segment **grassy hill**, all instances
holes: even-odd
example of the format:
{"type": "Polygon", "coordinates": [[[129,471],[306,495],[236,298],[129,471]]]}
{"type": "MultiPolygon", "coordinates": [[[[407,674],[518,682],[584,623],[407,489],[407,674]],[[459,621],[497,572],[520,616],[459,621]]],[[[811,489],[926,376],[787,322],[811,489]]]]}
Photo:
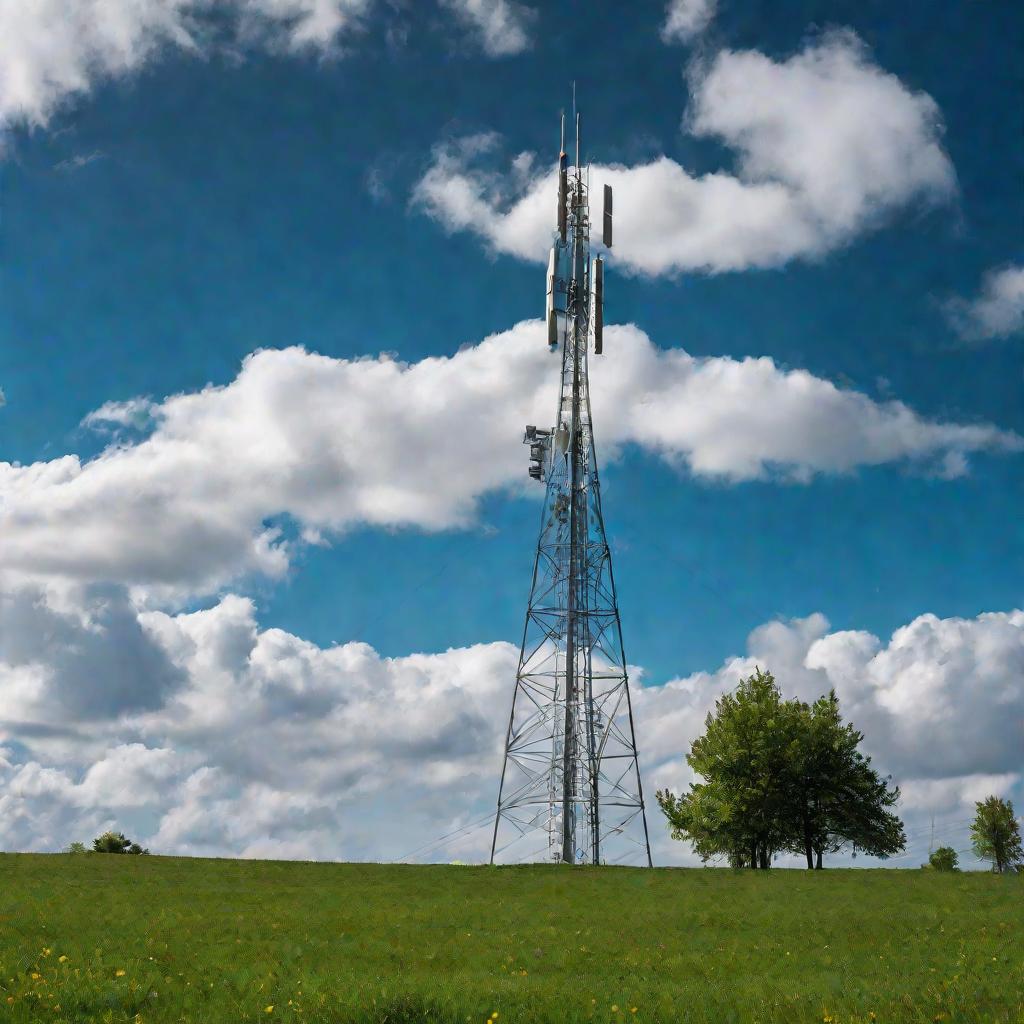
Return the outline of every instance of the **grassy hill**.
{"type": "Polygon", "coordinates": [[[99,855],[25,855],[0,855],[0,1020],[16,1022],[330,1022],[548,1022],[834,1022],[1024,1021],[1024,878],[906,871],[774,871],[500,868],[264,862],[99,855]]]}

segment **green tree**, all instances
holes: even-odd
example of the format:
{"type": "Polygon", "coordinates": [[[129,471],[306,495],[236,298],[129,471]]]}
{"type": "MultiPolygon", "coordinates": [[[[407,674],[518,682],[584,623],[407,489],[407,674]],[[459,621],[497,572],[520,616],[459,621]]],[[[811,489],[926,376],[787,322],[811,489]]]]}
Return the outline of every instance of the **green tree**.
{"type": "Polygon", "coordinates": [[[74,854],[84,853],[88,852],[84,844],[80,841],[76,841],[69,844],[69,845],[64,851],[65,853],[74,854]]]}
{"type": "Polygon", "coordinates": [[[786,848],[792,852],[805,855],[808,868],[821,868],[824,853],[837,853],[846,846],[880,857],[888,857],[905,847],[905,835],[901,820],[889,810],[898,802],[900,791],[879,776],[871,766],[871,759],[859,751],[864,735],[842,719],[838,698],[833,690],[810,705],[792,701],[800,721],[791,747],[788,778],[784,780],[790,787],[789,811],[796,816],[788,831],[791,838],[786,848]]]}
{"type": "Polygon", "coordinates": [[[943,846],[938,848],[930,854],[928,867],[934,870],[939,871],[954,872],[959,871],[958,862],[958,855],[954,849],[947,846],[943,846]]]}
{"type": "Polygon", "coordinates": [[[93,851],[101,853],[144,855],[149,853],[148,849],[144,849],[124,836],[121,832],[109,831],[93,840],[93,851]]]}
{"type": "Polygon", "coordinates": [[[971,828],[973,848],[978,857],[992,860],[993,871],[1001,873],[1014,868],[1024,862],[1019,823],[1015,820],[1012,802],[992,796],[976,804],[976,816],[971,828]]]}
{"type": "Polygon", "coordinates": [[[805,854],[808,868],[821,868],[823,855],[849,846],[882,858],[897,852],[906,845],[902,821],[890,810],[898,800],[900,791],[878,776],[869,759],[858,750],[864,735],[843,721],[834,691],[810,705],[796,700],[784,701],[772,675],[759,669],[718,701],[705,722],[706,733],[692,744],[687,761],[701,779],[680,797],[666,790],[656,794],[674,837],[689,840],[703,861],[725,858],[734,866],[769,868],[773,855],[782,850],[805,854]]]}
{"type": "Polygon", "coordinates": [[[775,853],[786,846],[786,790],[780,781],[785,777],[797,726],[795,708],[785,703],[772,675],[757,669],[754,674],[740,682],[735,691],[720,698],[705,720],[705,735],[694,741],[686,761],[704,781],[691,784],[690,792],[678,797],[666,790],[656,796],[675,838],[688,839],[702,860],[725,858],[734,866],[767,869],[775,853]]]}

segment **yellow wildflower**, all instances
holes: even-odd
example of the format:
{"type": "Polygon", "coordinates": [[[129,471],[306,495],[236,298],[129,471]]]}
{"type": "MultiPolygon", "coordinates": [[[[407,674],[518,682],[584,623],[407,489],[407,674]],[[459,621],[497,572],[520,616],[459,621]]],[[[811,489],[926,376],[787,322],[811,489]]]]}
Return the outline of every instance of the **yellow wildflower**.
{"type": "Polygon", "coordinates": [[[59,958],[59,962],[62,963],[67,962],[68,958],[66,955],[61,955],[59,958]]]}
{"type": "Polygon", "coordinates": [[[611,1005],[611,1010],[614,1014],[614,1012],[618,1012],[619,1007],[615,1004],[611,1005]]]}
{"type": "Polygon", "coordinates": [[[115,977],[121,977],[125,976],[126,972],[124,969],[117,969],[115,972],[115,977]]]}
{"type": "Polygon", "coordinates": [[[273,1004],[269,1005],[265,1008],[265,1013],[269,1014],[273,1012],[274,1008],[273,1004]]]}
{"type": "Polygon", "coordinates": [[[31,972],[30,978],[31,976],[32,980],[37,980],[40,978],[40,974],[36,972],[31,972]]]}

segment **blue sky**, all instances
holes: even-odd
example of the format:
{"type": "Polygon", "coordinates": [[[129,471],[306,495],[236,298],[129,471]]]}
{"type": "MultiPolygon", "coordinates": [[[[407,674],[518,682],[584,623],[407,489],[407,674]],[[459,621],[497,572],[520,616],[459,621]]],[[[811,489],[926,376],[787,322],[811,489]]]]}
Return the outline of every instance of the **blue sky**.
{"type": "MultiPolygon", "coordinates": [[[[77,29],[63,48],[57,23],[12,22],[0,52],[14,68],[1,82],[0,458],[13,467],[0,481],[0,579],[9,625],[0,625],[0,744],[35,824],[6,830],[11,844],[60,845],[59,830],[133,818],[173,849],[311,855],[398,855],[394,844],[339,845],[346,809],[310,782],[323,805],[301,844],[266,829],[203,841],[173,828],[176,805],[120,804],[81,789],[118,758],[163,765],[182,786],[201,769],[220,774],[224,801],[274,782],[209,747],[194,722],[181,733],[128,713],[171,714],[184,680],[206,693],[176,637],[219,611],[246,635],[277,630],[320,651],[362,640],[387,660],[514,645],[522,628],[539,497],[519,482],[519,422],[555,399],[555,370],[524,343],[544,296],[535,240],[544,233],[559,114],[577,81],[587,158],[615,178],[622,244],[610,254],[606,321],[624,326],[620,351],[592,370],[608,396],[607,434],[596,425],[627,653],[649,687],[707,672],[695,720],[766,622],[800,635],[889,637],[929,612],[939,632],[915,654],[935,679],[971,645],[978,683],[1015,726],[1002,761],[981,755],[952,773],[910,762],[899,767],[922,794],[908,812],[961,816],[980,782],[1020,796],[1022,685],[981,664],[983,613],[1008,616],[1023,604],[1021,295],[1024,139],[1019,129],[1024,16],[1012,3],[916,5],[897,16],[884,3],[676,4],[707,24],[672,34],[666,4],[479,4],[287,3],[294,16],[241,24],[233,4],[167,4],[168,17],[125,12],[120,36],[77,0],[49,12],[77,29]],[[169,663],[166,703],[123,644],[104,654],[126,705],[71,720],[44,710],[61,643],[74,650],[82,622],[110,639],[116,608],[142,650],[156,646],[169,663]],[[355,397],[369,364],[350,362],[386,352],[411,367],[461,352],[489,354],[483,407],[460,369],[355,397]],[[344,428],[355,464],[311,461],[308,479],[273,459],[277,409],[313,446],[344,428]],[[303,354],[238,377],[250,353],[295,346],[329,359],[313,366],[303,354]],[[144,445],[154,438],[219,453],[213,463],[144,445]],[[386,481],[426,465],[432,474],[385,497],[374,465],[386,481]],[[33,795],[25,767],[79,794],[33,795]],[[726,176],[737,195],[717,202],[704,175],[726,176]],[[76,741],[39,739],[58,717],[76,741]],[[487,428],[476,417],[498,404],[509,413],[487,428]],[[474,198],[472,225],[458,206],[465,187],[474,198]],[[768,227],[752,242],[750,221],[765,216],[768,227]],[[186,396],[168,420],[164,398],[186,396]]],[[[486,810],[496,764],[490,734],[473,753],[473,789],[436,792],[438,815],[418,823],[426,840],[464,806],[486,810]]],[[[921,673],[870,663],[848,692],[913,690],[921,673]]],[[[1001,672],[1024,665],[1022,625],[1000,619],[1001,672]]],[[[841,669],[809,668],[806,653],[795,661],[793,687],[835,684],[841,669]]],[[[500,721],[512,676],[495,679],[479,714],[500,721]]],[[[659,746],[657,780],[682,784],[659,746]]],[[[957,690],[935,681],[937,707],[957,690]]],[[[693,735],[675,731],[676,762],[693,735]]]]}

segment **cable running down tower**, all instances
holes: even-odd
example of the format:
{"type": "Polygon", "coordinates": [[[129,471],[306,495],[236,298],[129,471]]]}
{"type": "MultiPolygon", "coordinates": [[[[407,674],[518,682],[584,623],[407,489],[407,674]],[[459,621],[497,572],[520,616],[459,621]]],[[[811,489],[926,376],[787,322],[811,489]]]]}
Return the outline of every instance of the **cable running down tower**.
{"type": "MultiPolygon", "coordinates": [[[[592,338],[596,355],[603,351],[603,259],[590,254],[589,175],[580,164],[580,118],[576,115],[576,162],[570,173],[564,142],[564,116],[558,176],[557,234],[549,256],[546,315],[547,342],[552,351],[561,350],[561,383],[555,425],[550,430],[527,425],[524,443],[530,446],[530,476],[547,484],[534,572],[508,728],[490,862],[542,860],[574,864],[651,863],[626,666],[610,554],[602,515],[588,382],[588,348],[592,338]]],[[[602,240],[606,249],[612,245],[612,190],[605,184],[602,240]]]]}

